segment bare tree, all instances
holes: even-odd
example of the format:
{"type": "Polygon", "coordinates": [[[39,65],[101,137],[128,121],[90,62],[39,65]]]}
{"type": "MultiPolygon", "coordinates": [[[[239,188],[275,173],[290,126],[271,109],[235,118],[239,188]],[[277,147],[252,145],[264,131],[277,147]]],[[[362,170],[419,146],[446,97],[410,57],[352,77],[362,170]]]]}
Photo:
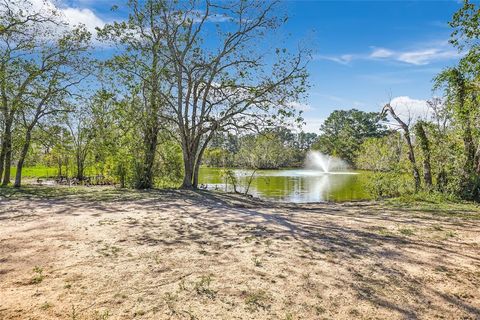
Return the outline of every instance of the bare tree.
{"type": "Polygon", "coordinates": [[[415,190],[418,191],[421,185],[420,176],[416,162],[415,157],[414,149],[412,144],[409,126],[403,121],[400,118],[395,112],[394,108],[393,108],[389,102],[382,108],[382,115],[386,115],[387,111],[395,119],[402,129],[404,134],[404,137],[407,143],[408,149],[408,157],[410,162],[412,166],[413,177],[415,182],[415,190]]]}

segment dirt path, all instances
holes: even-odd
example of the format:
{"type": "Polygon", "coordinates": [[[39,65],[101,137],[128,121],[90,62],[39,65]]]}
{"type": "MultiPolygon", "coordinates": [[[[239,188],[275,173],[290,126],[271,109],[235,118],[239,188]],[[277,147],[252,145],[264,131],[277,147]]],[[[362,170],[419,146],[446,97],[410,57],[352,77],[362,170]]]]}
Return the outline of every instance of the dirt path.
{"type": "Polygon", "coordinates": [[[80,197],[17,199],[0,199],[0,319],[316,319],[480,319],[480,220],[436,215],[428,213],[388,210],[374,204],[362,204],[291,206],[253,205],[241,200],[227,202],[225,198],[173,192],[148,193],[144,196],[100,200],[96,198],[80,197]]]}

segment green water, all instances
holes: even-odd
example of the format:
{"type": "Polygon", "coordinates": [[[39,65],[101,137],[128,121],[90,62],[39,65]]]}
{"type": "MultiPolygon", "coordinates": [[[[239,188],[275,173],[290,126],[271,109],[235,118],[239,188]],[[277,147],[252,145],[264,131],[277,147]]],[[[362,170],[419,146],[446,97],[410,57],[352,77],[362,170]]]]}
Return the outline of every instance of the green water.
{"type": "MultiPolygon", "coordinates": [[[[370,173],[357,171],[349,172],[340,172],[329,174],[325,174],[319,171],[300,169],[284,169],[282,170],[259,170],[255,174],[250,187],[249,194],[262,198],[279,201],[303,203],[310,202],[335,201],[335,202],[372,199],[364,186],[370,173]]],[[[218,189],[222,190],[233,191],[233,187],[230,183],[226,184],[220,168],[208,168],[204,167],[200,169],[200,183],[207,185],[208,189],[218,189]]],[[[238,180],[237,190],[242,191],[246,186],[249,178],[252,172],[251,170],[233,169],[238,180]]]]}

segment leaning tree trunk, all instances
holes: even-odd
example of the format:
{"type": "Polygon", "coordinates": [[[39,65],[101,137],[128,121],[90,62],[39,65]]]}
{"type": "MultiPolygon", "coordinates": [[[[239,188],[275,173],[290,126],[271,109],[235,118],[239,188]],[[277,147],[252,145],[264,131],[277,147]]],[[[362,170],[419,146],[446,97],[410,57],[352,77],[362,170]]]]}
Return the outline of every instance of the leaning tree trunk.
{"type": "Polygon", "coordinates": [[[212,134],[210,134],[210,135],[207,139],[203,144],[201,149],[198,154],[195,165],[193,177],[193,187],[196,188],[198,187],[199,179],[199,170],[201,165],[204,152],[211,138],[212,134]]]}
{"type": "Polygon", "coordinates": [[[430,189],[432,186],[432,176],[431,172],[430,153],[430,145],[424,127],[423,122],[419,120],[415,126],[415,130],[418,140],[419,138],[420,145],[423,155],[423,164],[424,178],[425,186],[430,189]]]}
{"type": "Polygon", "coordinates": [[[15,179],[14,187],[17,188],[21,187],[21,185],[22,171],[25,159],[30,145],[31,137],[31,128],[27,128],[24,145],[23,145],[21,153],[17,165],[17,169],[15,179]]]}
{"type": "Polygon", "coordinates": [[[420,188],[421,184],[420,177],[415,158],[414,149],[411,140],[410,132],[408,127],[396,114],[390,104],[386,104],[382,110],[382,114],[384,114],[388,111],[391,115],[400,125],[404,132],[404,137],[407,143],[409,151],[408,152],[408,158],[411,163],[412,167],[412,171],[415,183],[415,191],[417,192],[420,188]]]}

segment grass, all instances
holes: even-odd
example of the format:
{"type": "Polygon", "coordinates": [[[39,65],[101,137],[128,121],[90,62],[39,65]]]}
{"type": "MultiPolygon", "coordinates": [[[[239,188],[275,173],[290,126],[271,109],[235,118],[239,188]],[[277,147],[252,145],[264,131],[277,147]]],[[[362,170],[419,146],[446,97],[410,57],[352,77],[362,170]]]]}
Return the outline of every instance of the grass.
{"type": "Polygon", "coordinates": [[[211,284],[213,280],[211,275],[206,275],[208,276],[202,276],[199,281],[195,283],[195,291],[200,295],[205,295],[210,298],[213,299],[215,298],[216,292],[210,288],[210,284],[211,284]]]}
{"type": "Polygon", "coordinates": [[[262,309],[267,309],[269,306],[268,301],[269,303],[269,298],[267,292],[263,290],[259,290],[252,292],[248,293],[245,299],[245,304],[247,305],[247,309],[251,312],[253,312],[257,311],[261,308],[262,309]]]}
{"type": "Polygon", "coordinates": [[[402,235],[409,236],[410,236],[414,235],[414,231],[412,229],[406,228],[400,228],[399,231],[402,235]]]}
{"type": "Polygon", "coordinates": [[[254,262],[255,267],[262,267],[262,265],[263,265],[261,260],[257,257],[253,257],[252,260],[253,264],[254,262]]]}
{"type": "Polygon", "coordinates": [[[73,197],[83,200],[100,201],[129,200],[135,200],[148,198],[147,193],[154,197],[155,191],[146,191],[148,192],[133,190],[119,189],[112,187],[96,187],[74,186],[44,186],[24,184],[21,188],[15,188],[11,186],[4,187],[0,187],[0,198],[17,199],[66,199],[73,197]]]}
{"type": "MultiPolygon", "coordinates": [[[[68,186],[45,186],[24,184],[21,188],[13,188],[12,186],[0,187],[0,201],[2,198],[13,199],[59,199],[64,200],[72,198],[91,201],[131,201],[145,199],[153,199],[167,196],[171,193],[178,192],[171,189],[155,189],[146,191],[130,189],[121,189],[109,186],[102,187],[68,186]]],[[[430,214],[451,217],[459,217],[480,220],[480,204],[473,202],[450,198],[437,193],[421,193],[388,199],[378,202],[381,208],[389,208],[404,211],[411,211],[417,214],[430,214]]],[[[247,243],[258,240],[255,236],[248,236],[243,239],[247,243]]],[[[203,192],[215,198],[219,196],[219,194],[212,192],[203,192]]],[[[182,193],[182,196],[188,197],[193,195],[182,193]]],[[[41,172],[41,167],[37,167],[37,172],[41,172]]],[[[267,247],[271,243],[266,243],[267,247]]],[[[194,194],[195,197],[200,195],[194,194]]]]}
{"type": "Polygon", "coordinates": [[[41,311],[42,310],[46,310],[52,307],[52,304],[51,304],[47,302],[46,302],[44,303],[40,306],[41,311]]]}
{"type": "MultiPolygon", "coordinates": [[[[36,166],[27,166],[22,168],[22,178],[54,178],[58,176],[58,167],[54,166],[34,165],[36,166]]],[[[96,174],[95,167],[90,167],[90,166],[85,169],[85,176],[91,176],[96,174]]],[[[62,168],[62,175],[66,176],[68,171],[68,176],[72,176],[73,172],[71,168],[67,169],[64,165],[62,168]]],[[[17,170],[15,166],[11,168],[11,176],[14,178],[17,170]]]]}
{"type": "MultiPolygon", "coordinates": [[[[56,167],[51,167],[38,165],[38,166],[27,167],[23,167],[22,170],[22,177],[25,178],[49,178],[56,177],[58,174],[58,168],[56,167]]],[[[16,171],[16,167],[12,167],[10,172],[12,177],[15,177],[16,171]]]]}
{"type": "Polygon", "coordinates": [[[33,270],[34,271],[34,275],[30,281],[31,284],[38,284],[42,282],[45,276],[44,276],[43,272],[43,268],[39,267],[40,266],[35,266],[33,270]]]}
{"type": "Polygon", "coordinates": [[[429,213],[437,215],[450,216],[462,216],[463,218],[476,219],[480,219],[480,204],[474,202],[466,201],[454,198],[438,193],[432,193],[418,192],[420,193],[405,195],[400,197],[383,200],[382,202],[385,206],[406,211],[415,211],[429,213]]]}

